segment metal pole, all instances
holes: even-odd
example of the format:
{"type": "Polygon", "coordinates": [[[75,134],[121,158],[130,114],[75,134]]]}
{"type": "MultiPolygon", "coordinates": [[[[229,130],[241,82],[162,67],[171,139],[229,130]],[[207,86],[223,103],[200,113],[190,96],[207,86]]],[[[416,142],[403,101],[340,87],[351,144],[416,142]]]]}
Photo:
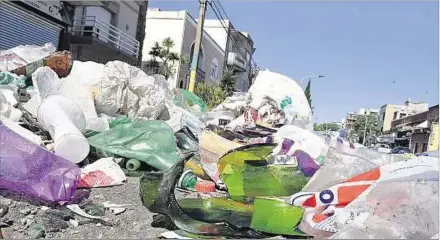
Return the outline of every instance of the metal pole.
{"type": "Polygon", "coordinates": [[[194,91],[196,81],[197,71],[199,63],[199,55],[202,37],[203,35],[203,27],[205,18],[206,8],[206,4],[207,0],[200,0],[199,15],[197,29],[195,41],[193,54],[192,59],[190,76],[189,91],[192,92],[194,91]]]}
{"type": "Polygon", "coordinates": [[[364,129],[363,144],[365,147],[366,136],[366,132],[368,119],[368,115],[366,115],[366,117],[364,129]]]}

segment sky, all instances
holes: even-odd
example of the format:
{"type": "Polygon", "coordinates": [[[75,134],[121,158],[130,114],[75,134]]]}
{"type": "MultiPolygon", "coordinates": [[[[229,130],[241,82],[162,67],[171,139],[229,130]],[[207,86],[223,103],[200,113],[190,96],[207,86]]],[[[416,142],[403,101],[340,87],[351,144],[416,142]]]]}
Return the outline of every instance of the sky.
{"type": "MultiPolygon", "coordinates": [[[[311,88],[312,105],[315,109],[314,114],[314,122],[340,121],[350,111],[357,111],[361,108],[379,108],[386,104],[403,104],[407,98],[417,101],[427,101],[431,106],[439,103],[439,31],[438,18],[439,6],[437,1],[372,1],[368,2],[354,1],[277,1],[223,0],[221,2],[234,27],[250,34],[254,42],[256,49],[253,57],[261,70],[268,69],[298,80],[305,76],[313,74],[325,75],[325,78],[312,79],[311,88]]],[[[150,0],[149,7],[164,10],[188,10],[194,18],[198,18],[198,0],[150,0]]],[[[210,19],[217,18],[209,6],[205,18],[210,19]]]]}

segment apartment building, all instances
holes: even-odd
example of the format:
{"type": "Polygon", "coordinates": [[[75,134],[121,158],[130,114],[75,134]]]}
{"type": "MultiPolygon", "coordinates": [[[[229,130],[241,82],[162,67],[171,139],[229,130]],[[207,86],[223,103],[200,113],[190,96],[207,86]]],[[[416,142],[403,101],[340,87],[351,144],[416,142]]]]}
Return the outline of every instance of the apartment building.
{"type": "Polygon", "coordinates": [[[207,19],[204,24],[204,29],[219,45],[225,53],[225,63],[224,63],[228,70],[233,70],[236,81],[236,91],[245,92],[248,90],[257,71],[256,67],[252,61],[252,57],[256,49],[253,41],[249,33],[237,30],[232,24],[231,21],[227,20],[207,19]]]}
{"type": "Polygon", "coordinates": [[[139,19],[139,15],[146,13],[140,12],[141,6],[145,1],[70,1],[65,3],[74,7],[72,20],[72,24],[66,37],[69,48],[75,60],[92,61],[103,63],[113,60],[118,60],[126,62],[132,65],[138,65],[138,58],[140,51],[140,44],[137,38],[139,19]]]}
{"type": "Polygon", "coordinates": [[[379,115],[380,116],[380,120],[382,131],[385,134],[389,133],[391,128],[391,122],[397,119],[403,118],[412,115],[426,111],[429,109],[429,104],[426,102],[413,102],[410,98],[402,105],[390,104],[386,104],[381,107],[379,115]]]}
{"type": "Polygon", "coordinates": [[[391,121],[391,127],[390,132],[395,136],[394,143],[396,146],[400,146],[409,147],[413,153],[419,153],[424,152],[430,150],[438,150],[438,133],[439,111],[439,104],[431,107],[426,111],[421,112],[416,114],[412,114],[408,116],[398,119],[391,121]]]}
{"type": "Polygon", "coordinates": [[[356,112],[348,112],[344,121],[344,127],[347,132],[351,132],[353,129],[358,116],[363,115],[371,115],[376,114],[376,116],[379,112],[379,109],[367,108],[361,108],[356,112]]]}
{"type": "MultiPolygon", "coordinates": [[[[156,42],[161,43],[165,38],[169,38],[173,41],[174,45],[170,50],[186,60],[182,63],[176,63],[173,67],[174,72],[168,80],[171,88],[179,87],[180,88],[189,88],[190,66],[194,49],[194,45],[197,29],[197,21],[190,15],[188,11],[163,11],[159,9],[147,9],[146,31],[142,59],[143,64],[142,68],[148,73],[154,72],[157,66],[151,64],[153,58],[149,53],[156,42]]],[[[224,66],[225,52],[213,38],[204,30],[202,37],[201,46],[199,56],[199,65],[197,70],[196,81],[201,81],[213,85],[219,85],[221,80],[224,66]]]]}

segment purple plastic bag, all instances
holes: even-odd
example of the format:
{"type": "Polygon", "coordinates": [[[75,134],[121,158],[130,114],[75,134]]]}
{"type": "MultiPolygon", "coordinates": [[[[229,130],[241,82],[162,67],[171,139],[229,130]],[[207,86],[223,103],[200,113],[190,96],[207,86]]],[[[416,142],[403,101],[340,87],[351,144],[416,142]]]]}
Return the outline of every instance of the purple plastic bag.
{"type": "Polygon", "coordinates": [[[81,169],[77,166],[61,157],[54,154],[22,137],[7,127],[0,120],[0,189],[5,189],[24,194],[29,197],[35,197],[41,200],[52,202],[67,202],[71,200],[75,192],[80,179],[81,169]]]}

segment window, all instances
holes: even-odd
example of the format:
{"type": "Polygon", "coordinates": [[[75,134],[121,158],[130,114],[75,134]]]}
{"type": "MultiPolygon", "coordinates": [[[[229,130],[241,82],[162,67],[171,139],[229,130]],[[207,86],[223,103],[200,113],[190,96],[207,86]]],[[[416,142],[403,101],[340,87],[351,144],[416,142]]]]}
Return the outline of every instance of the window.
{"type": "Polygon", "coordinates": [[[397,116],[398,112],[394,112],[393,119],[394,120],[398,119],[397,118],[397,116]]]}
{"type": "Polygon", "coordinates": [[[217,78],[218,66],[218,60],[215,58],[213,58],[211,66],[210,73],[211,78],[215,79],[217,78]]]}

